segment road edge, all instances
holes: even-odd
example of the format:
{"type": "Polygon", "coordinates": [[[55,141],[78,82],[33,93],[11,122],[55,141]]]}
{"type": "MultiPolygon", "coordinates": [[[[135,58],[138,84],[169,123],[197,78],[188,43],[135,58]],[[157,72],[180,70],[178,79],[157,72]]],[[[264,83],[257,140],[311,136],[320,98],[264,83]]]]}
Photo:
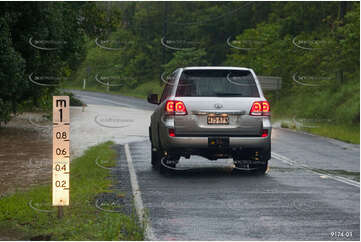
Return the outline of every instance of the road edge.
{"type": "Polygon", "coordinates": [[[153,230],[149,221],[145,216],[144,207],[138,182],[130,152],[129,145],[125,143],[124,148],[126,157],[128,165],[128,169],[129,171],[132,190],[133,195],[135,203],[136,211],[140,221],[145,227],[145,240],[152,240],[150,241],[156,240],[153,230]]]}

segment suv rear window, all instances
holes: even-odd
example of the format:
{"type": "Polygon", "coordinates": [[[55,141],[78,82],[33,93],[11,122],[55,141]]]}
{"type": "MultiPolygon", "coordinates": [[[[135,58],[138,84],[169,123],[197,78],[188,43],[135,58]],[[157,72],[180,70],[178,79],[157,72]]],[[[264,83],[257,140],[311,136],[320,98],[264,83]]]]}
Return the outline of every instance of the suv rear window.
{"type": "Polygon", "coordinates": [[[181,97],[259,97],[259,93],[255,81],[251,72],[250,71],[234,70],[187,70],[182,72],[176,92],[176,96],[181,97]]]}

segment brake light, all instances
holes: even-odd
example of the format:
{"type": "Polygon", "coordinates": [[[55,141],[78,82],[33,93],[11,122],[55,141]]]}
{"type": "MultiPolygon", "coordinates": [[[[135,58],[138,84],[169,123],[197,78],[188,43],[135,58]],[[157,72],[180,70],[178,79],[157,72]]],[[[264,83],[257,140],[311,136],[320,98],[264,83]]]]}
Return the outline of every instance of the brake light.
{"type": "Polygon", "coordinates": [[[169,113],[174,113],[174,101],[167,101],[166,104],[166,112],[169,113]]]}
{"type": "Polygon", "coordinates": [[[266,101],[255,101],[252,106],[251,110],[250,111],[250,115],[253,116],[269,116],[270,114],[270,106],[268,102],[266,101]]]}
{"type": "Polygon", "coordinates": [[[180,101],[176,102],[175,103],[175,109],[176,113],[186,113],[186,109],[184,103],[180,101]]]}
{"type": "Polygon", "coordinates": [[[268,135],[268,130],[266,129],[265,128],[262,132],[261,138],[262,137],[267,137],[268,135]]]}
{"type": "Polygon", "coordinates": [[[173,129],[169,129],[168,131],[169,133],[170,138],[171,137],[175,137],[175,130],[173,129]]]}
{"type": "Polygon", "coordinates": [[[169,115],[185,115],[187,114],[187,110],[184,103],[181,101],[172,100],[168,100],[166,103],[165,108],[166,114],[169,115]]]}
{"type": "Polygon", "coordinates": [[[262,111],[265,112],[269,112],[270,111],[270,107],[268,102],[267,101],[263,101],[262,104],[262,111]]]}

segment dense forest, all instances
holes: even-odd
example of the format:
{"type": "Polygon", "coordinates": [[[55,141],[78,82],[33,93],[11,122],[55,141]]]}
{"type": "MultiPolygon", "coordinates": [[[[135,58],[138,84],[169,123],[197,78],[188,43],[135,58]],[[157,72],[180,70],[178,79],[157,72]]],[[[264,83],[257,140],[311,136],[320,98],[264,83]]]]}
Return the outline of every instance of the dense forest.
{"type": "Polygon", "coordinates": [[[52,94],[58,92],[59,87],[81,88],[85,79],[87,89],[105,89],[107,84],[112,91],[130,95],[143,96],[153,92],[160,92],[163,83],[160,76],[169,73],[178,67],[193,65],[222,65],[252,67],[258,75],[282,77],[282,90],[266,92],[275,113],[291,117],[325,119],[349,125],[359,125],[359,80],[360,6],[359,2],[92,2],[1,2],[0,26],[1,30],[0,41],[0,121],[8,120],[11,114],[25,106],[47,106],[52,94]]]}
{"type": "Polygon", "coordinates": [[[77,70],[87,54],[86,44],[90,39],[101,34],[115,24],[108,21],[105,16],[105,10],[93,3],[83,2],[1,2],[0,8],[0,124],[9,120],[12,114],[26,110],[40,109],[45,110],[51,107],[52,95],[58,94],[63,82],[68,79],[77,70]]]}

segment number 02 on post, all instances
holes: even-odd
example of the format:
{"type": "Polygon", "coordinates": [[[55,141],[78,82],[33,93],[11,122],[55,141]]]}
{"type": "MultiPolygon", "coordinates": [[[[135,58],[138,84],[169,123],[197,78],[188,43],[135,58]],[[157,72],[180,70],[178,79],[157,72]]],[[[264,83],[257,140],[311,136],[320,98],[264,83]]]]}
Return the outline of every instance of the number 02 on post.
{"type": "Polygon", "coordinates": [[[53,158],[52,181],[52,202],[53,206],[69,206],[70,174],[70,116],[69,111],[70,107],[69,98],[68,96],[53,96],[53,158]]]}

